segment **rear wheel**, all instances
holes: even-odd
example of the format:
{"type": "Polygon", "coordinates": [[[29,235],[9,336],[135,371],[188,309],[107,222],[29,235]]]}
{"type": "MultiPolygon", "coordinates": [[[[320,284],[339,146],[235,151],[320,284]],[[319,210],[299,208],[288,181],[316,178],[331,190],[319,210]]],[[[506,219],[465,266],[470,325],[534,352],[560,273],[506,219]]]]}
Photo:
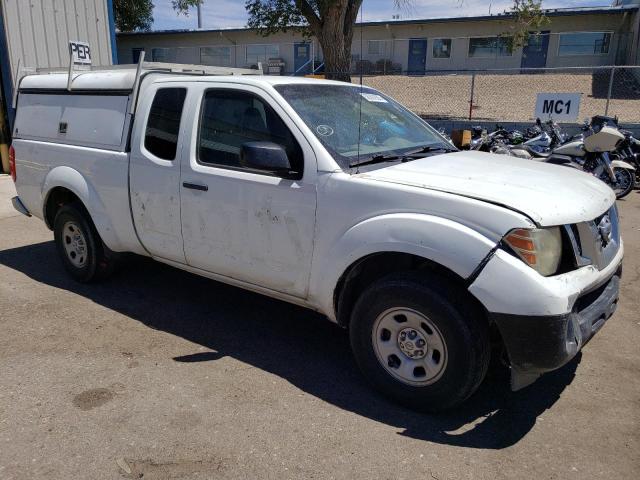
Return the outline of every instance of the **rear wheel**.
{"type": "Polygon", "coordinates": [[[454,407],[468,398],[477,388],[486,374],[490,356],[488,328],[484,319],[469,299],[453,284],[440,277],[426,274],[393,274],[375,283],[364,292],[355,305],[350,324],[351,344],[359,367],[370,382],[383,393],[402,404],[418,410],[436,411],[454,407]]]}
{"type": "Polygon", "coordinates": [[[89,282],[107,277],[114,269],[116,261],[115,256],[102,241],[89,216],[81,205],[75,204],[69,204],[61,207],[56,214],[54,222],[54,236],[58,252],[65,268],[72,277],[81,282],[89,282]]]}

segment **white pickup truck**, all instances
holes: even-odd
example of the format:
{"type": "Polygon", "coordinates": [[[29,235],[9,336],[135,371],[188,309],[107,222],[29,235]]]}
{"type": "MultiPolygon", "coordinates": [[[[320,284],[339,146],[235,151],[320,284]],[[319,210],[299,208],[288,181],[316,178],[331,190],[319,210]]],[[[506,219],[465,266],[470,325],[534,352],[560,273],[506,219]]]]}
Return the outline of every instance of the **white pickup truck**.
{"type": "Polygon", "coordinates": [[[456,150],[428,124],[384,94],[367,87],[331,81],[252,75],[236,70],[227,75],[185,73],[150,66],[87,72],[76,76],[68,90],[66,73],[25,76],[20,83],[10,161],[18,195],[12,201],[20,212],[40,218],[51,228],[64,266],[74,278],[85,283],[110,274],[121,251],[144,255],[178,268],[316,310],[349,330],[354,356],[364,375],[383,393],[408,406],[431,411],[452,407],[469,398],[484,378],[492,352],[502,352],[511,369],[514,390],[530,384],[542,373],[559,368],[573,357],[613,313],[617,304],[623,252],[613,191],[597,178],[574,170],[511,157],[456,150]]]}

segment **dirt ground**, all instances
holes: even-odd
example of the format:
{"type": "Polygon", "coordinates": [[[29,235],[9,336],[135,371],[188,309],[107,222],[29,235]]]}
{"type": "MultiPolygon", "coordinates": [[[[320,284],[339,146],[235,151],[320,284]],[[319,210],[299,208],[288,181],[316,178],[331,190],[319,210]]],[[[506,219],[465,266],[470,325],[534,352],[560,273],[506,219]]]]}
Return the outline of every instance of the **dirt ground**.
{"type": "Polygon", "coordinates": [[[506,371],[495,367],[476,395],[459,410],[439,415],[416,414],[383,400],[364,383],[351,357],[346,332],[305,310],[176,270],[144,259],[135,259],[116,277],[104,283],[88,286],[77,284],[64,273],[55,252],[52,235],[39,220],[22,217],[6,205],[14,189],[9,177],[0,176],[0,479],[286,479],[290,478],[385,479],[636,479],[640,477],[640,218],[640,192],[619,203],[626,249],[621,302],[618,312],[574,361],[516,394],[508,391],[506,371]]]}
{"type": "MultiPolygon", "coordinates": [[[[598,71],[592,73],[502,74],[477,74],[474,87],[474,106],[471,117],[478,121],[522,122],[535,121],[534,116],[537,92],[569,92],[582,93],[578,121],[605,112],[610,75],[609,71],[598,71]]],[[[419,115],[434,119],[466,120],[469,116],[469,106],[471,87],[471,74],[464,73],[422,76],[384,76],[364,77],[363,83],[388,94],[419,115]]],[[[640,123],[640,84],[630,69],[619,69],[614,77],[613,92],[608,114],[619,116],[622,123],[640,123]]]]}

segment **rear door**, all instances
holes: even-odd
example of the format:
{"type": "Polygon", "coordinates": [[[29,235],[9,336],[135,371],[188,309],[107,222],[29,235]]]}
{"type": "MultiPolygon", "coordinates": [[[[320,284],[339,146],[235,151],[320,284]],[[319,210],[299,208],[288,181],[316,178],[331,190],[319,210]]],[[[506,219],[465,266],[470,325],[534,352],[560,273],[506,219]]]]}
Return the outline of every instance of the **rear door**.
{"type": "Polygon", "coordinates": [[[307,295],[315,226],[317,165],[313,151],[304,137],[273,98],[257,87],[213,83],[202,85],[198,105],[194,104],[188,116],[196,119],[189,140],[189,148],[183,149],[182,188],[182,227],[186,259],[189,265],[220,275],[303,298],[307,295]],[[267,141],[281,144],[286,150],[293,169],[297,174],[295,179],[281,178],[268,173],[242,167],[239,161],[240,147],[244,142],[267,141]]]}
{"type": "Polygon", "coordinates": [[[170,83],[157,83],[150,86],[143,94],[137,110],[137,118],[131,145],[130,170],[130,198],[132,215],[138,237],[148,252],[153,256],[185,264],[180,215],[180,169],[179,152],[182,146],[181,127],[184,107],[188,88],[170,83]]]}

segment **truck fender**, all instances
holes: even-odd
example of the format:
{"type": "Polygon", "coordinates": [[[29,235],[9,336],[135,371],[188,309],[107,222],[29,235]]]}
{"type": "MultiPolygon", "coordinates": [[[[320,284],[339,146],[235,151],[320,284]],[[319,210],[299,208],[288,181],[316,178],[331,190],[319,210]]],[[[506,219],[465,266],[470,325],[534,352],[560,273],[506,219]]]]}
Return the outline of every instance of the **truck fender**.
{"type": "Polygon", "coordinates": [[[387,252],[412,254],[440,264],[466,280],[494,247],[496,243],[470,228],[451,220],[429,215],[412,213],[393,213],[370,218],[351,227],[331,246],[326,254],[318,252],[310,283],[311,301],[319,304],[320,310],[335,322],[334,291],[340,279],[347,269],[357,261],[372,254],[387,252]]]}
{"type": "MultiPolygon", "coordinates": [[[[115,233],[112,223],[105,211],[104,205],[97,192],[82,174],[73,168],[65,166],[59,166],[54,168],[47,174],[42,188],[43,208],[43,218],[46,218],[46,208],[49,196],[52,190],[57,187],[62,187],[67,189],[74,193],[80,200],[89,213],[94,224],[100,236],[106,245],[115,252],[120,242],[115,233]]],[[[53,229],[53,224],[49,226],[53,229]]]]}
{"type": "Polygon", "coordinates": [[[611,163],[612,168],[620,168],[634,171],[637,169],[634,167],[630,164],[624,161],[620,160],[612,160],[611,163]]]}

